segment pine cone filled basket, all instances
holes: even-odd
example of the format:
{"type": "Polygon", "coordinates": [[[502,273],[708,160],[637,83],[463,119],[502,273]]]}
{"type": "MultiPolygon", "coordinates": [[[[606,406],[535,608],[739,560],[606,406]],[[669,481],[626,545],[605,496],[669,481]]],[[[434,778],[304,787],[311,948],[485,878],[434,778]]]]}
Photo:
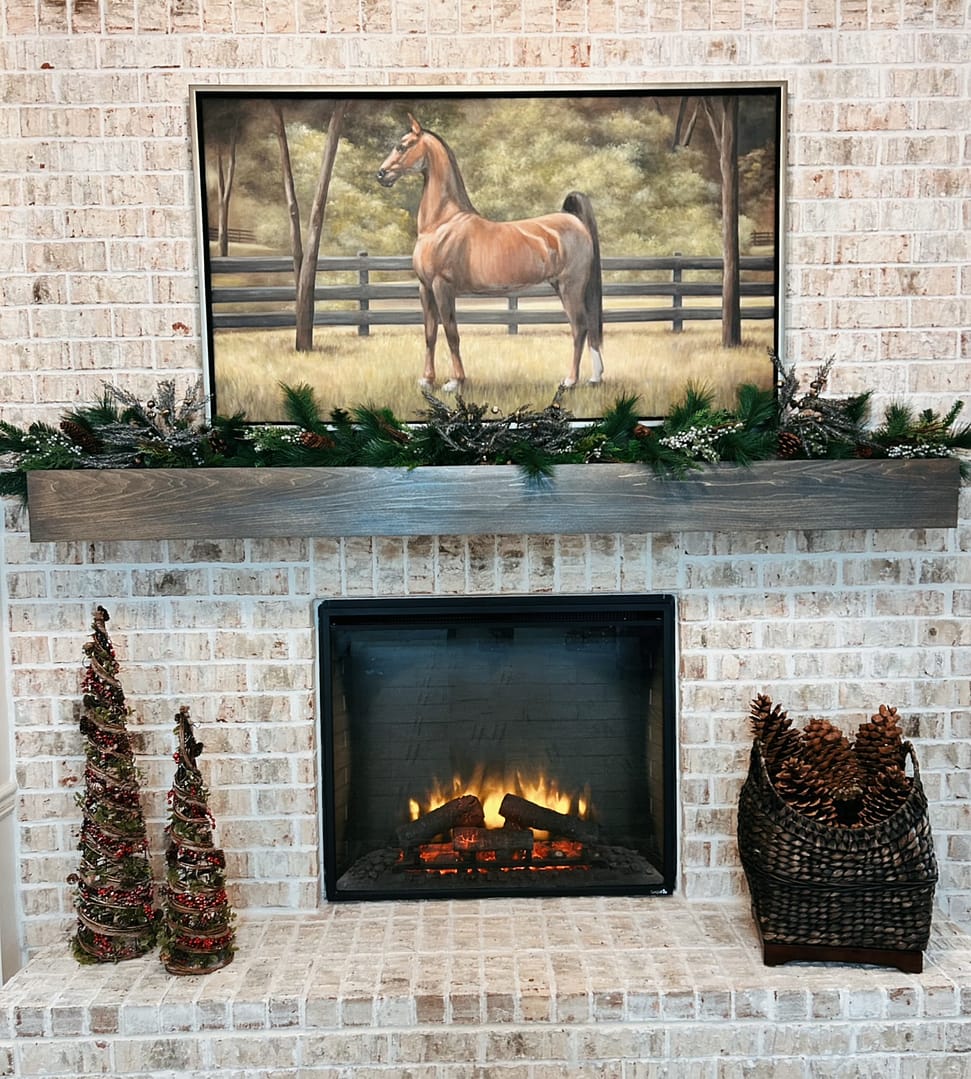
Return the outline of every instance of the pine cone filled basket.
{"type": "Polygon", "coordinates": [[[767,966],[798,959],[874,963],[919,973],[930,929],[937,870],[925,796],[914,751],[909,742],[903,745],[914,772],[909,796],[887,819],[867,826],[849,828],[818,822],[786,804],[772,785],[757,739],[752,748],[749,771],[739,798],[738,845],[767,966]]]}

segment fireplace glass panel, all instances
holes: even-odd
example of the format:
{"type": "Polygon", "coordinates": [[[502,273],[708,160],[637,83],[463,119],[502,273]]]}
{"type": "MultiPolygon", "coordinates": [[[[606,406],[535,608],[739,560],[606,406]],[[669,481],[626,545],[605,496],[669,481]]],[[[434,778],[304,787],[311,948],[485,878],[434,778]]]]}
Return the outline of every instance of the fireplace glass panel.
{"type": "Polygon", "coordinates": [[[320,607],[325,888],[330,899],[575,894],[667,894],[674,881],[674,605],[667,596],[516,597],[323,601],[320,607]]]}

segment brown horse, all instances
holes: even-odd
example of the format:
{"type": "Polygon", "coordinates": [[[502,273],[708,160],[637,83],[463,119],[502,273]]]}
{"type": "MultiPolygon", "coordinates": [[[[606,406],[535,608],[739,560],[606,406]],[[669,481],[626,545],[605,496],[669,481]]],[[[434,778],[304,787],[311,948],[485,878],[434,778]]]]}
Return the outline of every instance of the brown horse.
{"type": "Polygon", "coordinates": [[[443,390],[460,392],[466,377],[461,358],[455,306],[456,296],[463,294],[508,294],[548,281],[561,301],[573,334],[573,362],[561,385],[571,387],[577,383],[584,344],[589,340],[592,367],[590,383],[602,382],[602,278],[597,228],[589,197],[575,191],[566,197],[562,211],[524,220],[501,222],[491,221],[475,211],[452,151],[440,137],[425,129],[409,114],[410,126],[376,173],[379,184],[389,188],[406,173],[420,173],[425,180],[417,217],[417,242],[412,255],[423,309],[426,347],[425,364],[420,386],[432,389],[435,378],[435,350],[439,322],[443,327],[451,353],[452,375],[443,390]]]}

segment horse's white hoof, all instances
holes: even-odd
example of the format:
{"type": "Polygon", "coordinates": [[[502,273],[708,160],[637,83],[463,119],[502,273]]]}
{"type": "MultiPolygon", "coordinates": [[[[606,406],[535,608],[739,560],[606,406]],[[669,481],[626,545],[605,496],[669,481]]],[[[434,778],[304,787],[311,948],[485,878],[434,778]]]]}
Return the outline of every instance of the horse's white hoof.
{"type": "Polygon", "coordinates": [[[564,378],[561,383],[561,388],[568,389],[573,389],[576,385],[576,379],[570,378],[564,378]]]}
{"type": "Polygon", "coordinates": [[[451,378],[442,388],[443,392],[448,393],[453,393],[460,392],[465,382],[451,378]]]}
{"type": "Polygon", "coordinates": [[[588,380],[588,384],[594,386],[602,384],[603,380],[600,376],[596,378],[592,377],[588,380]]]}
{"type": "Polygon", "coordinates": [[[430,379],[423,378],[419,380],[418,385],[419,389],[424,390],[432,390],[434,387],[434,381],[430,379]]]}

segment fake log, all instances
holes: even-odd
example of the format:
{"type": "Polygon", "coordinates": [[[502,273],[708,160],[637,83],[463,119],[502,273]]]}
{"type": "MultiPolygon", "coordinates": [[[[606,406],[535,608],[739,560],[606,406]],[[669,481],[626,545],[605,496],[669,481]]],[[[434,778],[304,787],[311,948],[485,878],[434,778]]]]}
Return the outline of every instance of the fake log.
{"type": "Polygon", "coordinates": [[[425,814],[416,820],[400,826],[395,830],[400,847],[410,848],[432,840],[435,836],[449,831],[453,828],[466,825],[479,826],[484,825],[484,813],[481,803],[475,795],[463,795],[425,814]]]}
{"type": "Polygon", "coordinates": [[[533,828],[549,832],[552,835],[575,839],[585,843],[595,843],[599,836],[599,827],[593,822],[585,821],[575,816],[560,813],[512,794],[506,793],[499,808],[499,813],[508,823],[520,828],[533,828]]]}
{"type": "Polygon", "coordinates": [[[491,829],[479,827],[460,827],[452,830],[452,845],[459,851],[489,851],[504,852],[521,850],[532,851],[534,839],[533,834],[529,829],[522,830],[509,828],[491,829]]]}

